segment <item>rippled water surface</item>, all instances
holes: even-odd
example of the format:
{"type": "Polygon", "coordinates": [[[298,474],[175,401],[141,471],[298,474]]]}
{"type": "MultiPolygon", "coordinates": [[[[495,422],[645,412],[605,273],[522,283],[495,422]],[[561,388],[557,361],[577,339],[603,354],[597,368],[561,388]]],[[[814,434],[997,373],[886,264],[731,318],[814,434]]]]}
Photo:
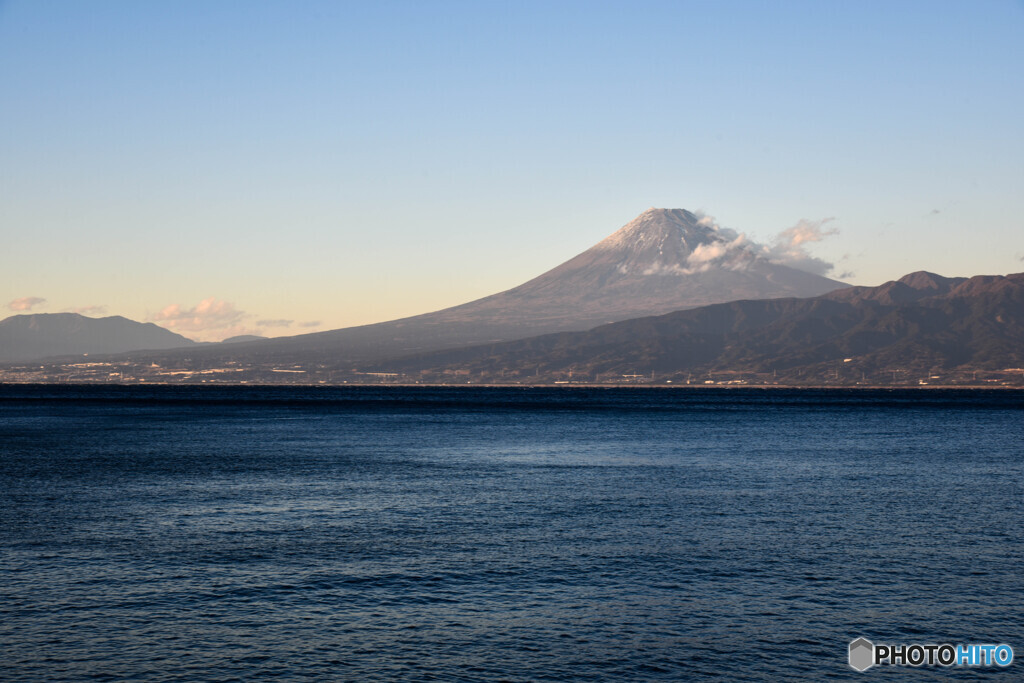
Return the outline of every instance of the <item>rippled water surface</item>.
{"type": "Polygon", "coordinates": [[[1020,392],[511,389],[92,388],[0,386],[0,678],[7,680],[608,680],[900,678],[1022,678],[1023,660],[1001,671],[876,669],[859,675],[846,665],[846,644],[861,634],[877,642],[1008,642],[1024,660],[1024,397],[1020,392]]]}

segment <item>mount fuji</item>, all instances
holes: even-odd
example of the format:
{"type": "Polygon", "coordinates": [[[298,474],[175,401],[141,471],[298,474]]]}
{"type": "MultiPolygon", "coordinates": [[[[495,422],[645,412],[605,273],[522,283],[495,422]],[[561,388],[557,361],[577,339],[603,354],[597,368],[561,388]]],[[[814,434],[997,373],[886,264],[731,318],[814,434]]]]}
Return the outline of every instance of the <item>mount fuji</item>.
{"type": "MultiPolygon", "coordinates": [[[[735,300],[814,296],[845,287],[843,283],[772,261],[771,251],[684,209],[650,209],[596,245],[563,264],[515,288],[451,308],[392,321],[297,336],[189,349],[190,362],[303,363],[352,363],[481,343],[518,339],[553,332],[586,330],[602,324],[735,300]]],[[[167,361],[177,360],[168,352],[167,361]]]]}
{"type": "Polygon", "coordinates": [[[515,333],[527,328],[557,331],[588,328],[604,323],[734,300],[816,296],[846,286],[840,282],[771,261],[768,250],[729,230],[716,227],[712,221],[685,210],[652,208],[591,248],[559,266],[515,288],[466,304],[429,315],[436,319],[454,322],[470,319],[495,325],[515,325],[515,333]]]}

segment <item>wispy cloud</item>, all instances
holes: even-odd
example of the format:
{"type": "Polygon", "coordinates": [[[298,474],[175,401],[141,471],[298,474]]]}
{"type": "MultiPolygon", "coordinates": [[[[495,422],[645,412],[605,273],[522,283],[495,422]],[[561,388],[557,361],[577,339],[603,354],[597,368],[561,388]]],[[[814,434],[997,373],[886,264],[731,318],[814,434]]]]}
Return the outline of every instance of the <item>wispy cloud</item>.
{"type": "Polygon", "coordinates": [[[298,323],[299,327],[307,328],[316,327],[320,326],[322,323],[318,319],[313,321],[306,321],[298,323]]]}
{"type": "Polygon", "coordinates": [[[833,264],[812,255],[807,251],[805,245],[821,241],[828,236],[838,234],[838,229],[822,230],[823,225],[835,219],[831,217],[818,220],[801,219],[796,225],[781,232],[775,237],[766,254],[771,261],[823,276],[834,268],[833,264]]]}
{"type": "Polygon", "coordinates": [[[286,319],[266,319],[262,320],[258,320],[255,324],[260,327],[288,327],[292,325],[294,321],[286,319]]]}
{"type": "Polygon", "coordinates": [[[35,307],[43,304],[46,302],[46,298],[36,297],[23,297],[21,298],[15,299],[8,303],[7,308],[14,311],[30,311],[35,307]]]}

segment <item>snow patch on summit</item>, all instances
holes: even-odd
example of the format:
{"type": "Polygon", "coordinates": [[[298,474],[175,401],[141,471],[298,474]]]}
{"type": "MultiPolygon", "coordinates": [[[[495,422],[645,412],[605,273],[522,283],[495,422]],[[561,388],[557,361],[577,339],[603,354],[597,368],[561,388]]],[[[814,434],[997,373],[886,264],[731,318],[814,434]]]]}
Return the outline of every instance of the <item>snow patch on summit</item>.
{"type": "Polygon", "coordinates": [[[823,230],[822,226],[833,219],[812,220],[804,219],[775,236],[769,244],[762,244],[752,240],[744,233],[720,225],[713,216],[701,212],[693,213],[680,209],[657,209],[651,208],[594,247],[597,252],[616,252],[621,259],[616,268],[618,274],[669,275],[693,275],[713,270],[744,271],[759,262],[788,266],[821,276],[832,270],[834,265],[807,252],[808,245],[838,233],[837,229],[823,230]]]}
{"type": "Polygon", "coordinates": [[[597,245],[595,249],[602,252],[615,251],[621,259],[616,266],[616,272],[621,275],[667,275],[684,276],[707,272],[713,269],[736,271],[744,270],[759,259],[767,257],[768,249],[752,242],[744,234],[721,226],[710,215],[693,213],[680,209],[649,209],[618,231],[597,245]]]}

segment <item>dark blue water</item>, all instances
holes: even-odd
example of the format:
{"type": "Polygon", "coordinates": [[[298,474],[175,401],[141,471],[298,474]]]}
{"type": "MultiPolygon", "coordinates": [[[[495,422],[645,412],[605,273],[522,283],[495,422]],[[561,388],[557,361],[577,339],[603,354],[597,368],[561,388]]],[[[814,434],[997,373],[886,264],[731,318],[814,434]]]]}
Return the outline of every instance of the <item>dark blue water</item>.
{"type": "Polygon", "coordinates": [[[0,388],[0,673],[5,680],[614,680],[900,678],[1020,678],[1024,661],[999,671],[877,668],[860,675],[846,665],[847,644],[858,635],[880,642],[1007,642],[1024,659],[1024,393],[929,391],[370,389],[126,387],[7,387],[0,388]]]}

